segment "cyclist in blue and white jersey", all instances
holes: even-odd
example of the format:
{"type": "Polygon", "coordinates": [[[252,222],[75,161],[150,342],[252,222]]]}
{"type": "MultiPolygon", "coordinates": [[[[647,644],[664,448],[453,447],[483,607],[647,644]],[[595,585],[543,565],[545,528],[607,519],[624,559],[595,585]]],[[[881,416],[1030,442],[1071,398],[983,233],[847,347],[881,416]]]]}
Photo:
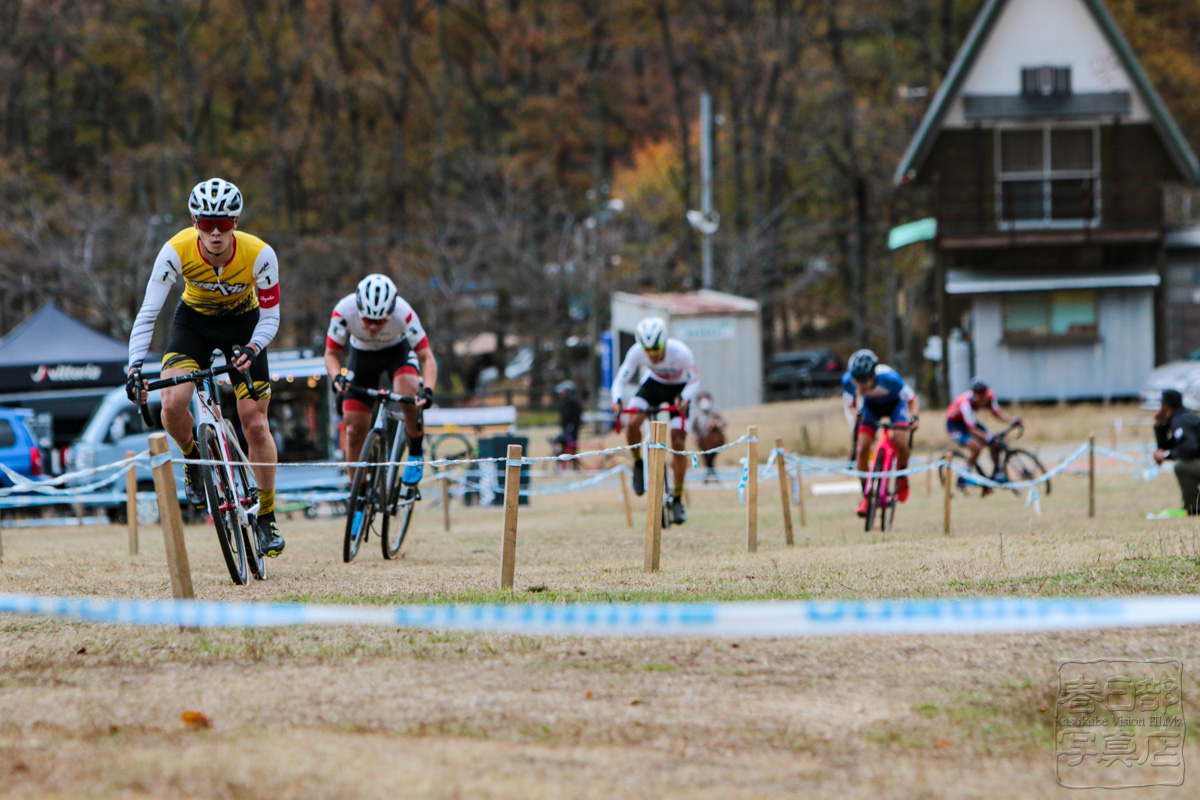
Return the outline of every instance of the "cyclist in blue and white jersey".
{"type": "MultiPolygon", "coordinates": [[[[689,403],[699,391],[699,376],[693,352],[681,340],[667,337],[665,321],[656,317],[646,317],[638,323],[635,333],[636,342],[629,350],[615,376],[611,388],[613,414],[620,414],[626,394],[626,387],[643,367],[647,371],[628,407],[644,410],[656,405],[679,405],[681,410],[670,412],[670,426],[671,450],[682,451],[686,449],[686,420],[689,403]]],[[[672,471],[674,480],[671,513],[673,524],[682,524],[687,518],[682,499],[683,484],[688,462],[687,456],[675,454],[672,459],[672,471]]],[[[631,446],[641,444],[641,424],[647,418],[644,413],[631,414],[626,428],[627,442],[631,446]]],[[[639,450],[634,450],[633,486],[636,495],[644,494],[643,462],[639,450]]]]}
{"type": "MultiPolygon", "coordinates": [[[[861,349],[852,355],[842,381],[848,422],[854,425],[856,405],[861,398],[856,439],[856,467],[861,472],[867,471],[872,444],[881,419],[888,417],[895,431],[917,430],[919,403],[915,393],[895,370],[879,363],[877,356],[870,349],[861,349]]],[[[898,435],[892,439],[897,455],[896,469],[907,468],[910,453],[908,436],[898,435]]],[[[907,476],[897,478],[896,490],[897,498],[901,503],[907,500],[909,493],[907,476]]],[[[855,511],[860,516],[866,516],[868,501],[865,494],[855,511]]],[[[862,478],[864,491],[866,479],[862,478]]]]}

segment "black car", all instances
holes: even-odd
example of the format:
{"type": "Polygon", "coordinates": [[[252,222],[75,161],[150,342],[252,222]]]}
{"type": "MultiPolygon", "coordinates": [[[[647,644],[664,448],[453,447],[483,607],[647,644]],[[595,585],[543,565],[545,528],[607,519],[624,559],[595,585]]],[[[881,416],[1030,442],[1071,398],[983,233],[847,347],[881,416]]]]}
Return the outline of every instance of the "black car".
{"type": "Polygon", "coordinates": [[[844,370],[843,362],[831,350],[815,349],[777,353],[771,359],[766,382],[768,391],[776,399],[830,395],[839,391],[844,370]]]}

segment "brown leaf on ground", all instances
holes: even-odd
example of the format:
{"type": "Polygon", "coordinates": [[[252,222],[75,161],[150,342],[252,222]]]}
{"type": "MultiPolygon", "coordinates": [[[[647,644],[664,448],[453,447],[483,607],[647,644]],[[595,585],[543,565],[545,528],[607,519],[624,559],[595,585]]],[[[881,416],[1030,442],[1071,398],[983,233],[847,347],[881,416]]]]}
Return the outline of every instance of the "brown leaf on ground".
{"type": "Polygon", "coordinates": [[[181,720],[185,727],[196,729],[207,729],[212,727],[210,718],[202,712],[196,711],[185,711],[181,716],[181,720]]]}

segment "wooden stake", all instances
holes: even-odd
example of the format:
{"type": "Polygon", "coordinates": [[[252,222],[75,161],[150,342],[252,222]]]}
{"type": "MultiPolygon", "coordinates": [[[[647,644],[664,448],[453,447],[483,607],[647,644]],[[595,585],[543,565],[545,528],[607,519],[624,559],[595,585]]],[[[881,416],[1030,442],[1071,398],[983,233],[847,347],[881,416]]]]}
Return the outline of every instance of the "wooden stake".
{"type": "Polygon", "coordinates": [[[1088,518],[1095,518],[1095,433],[1089,435],[1088,470],[1088,518]]]}
{"type": "Polygon", "coordinates": [[[802,464],[797,463],[796,488],[797,486],[796,499],[800,513],[800,526],[806,527],[806,509],[804,496],[805,494],[805,488],[802,471],[802,464]]]}
{"type": "MultiPolygon", "coordinates": [[[[137,509],[137,464],[132,464],[128,467],[126,484],[127,492],[127,515],[129,555],[137,555],[139,551],[139,541],[137,509]]],[[[131,458],[136,454],[132,451],[127,451],[126,458],[131,458]]]]}
{"type": "Polygon", "coordinates": [[[951,531],[951,506],[952,492],[955,481],[955,473],[952,471],[951,466],[954,454],[950,451],[946,451],[943,458],[947,461],[944,471],[945,476],[944,489],[944,512],[943,531],[944,535],[950,535],[951,531]]]}
{"type": "Polygon", "coordinates": [[[932,475],[934,471],[933,469],[927,469],[925,472],[925,496],[930,497],[932,493],[932,475]]]}
{"type": "Polygon", "coordinates": [[[752,440],[748,442],[746,499],[747,505],[747,530],[748,552],[757,552],[757,525],[758,521],[757,496],[757,467],[758,463],[757,426],[748,426],[747,435],[752,440]]]}
{"type": "MultiPolygon", "coordinates": [[[[155,486],[174,599],[194,599],[194,594],[188,558],[183,533],[183,527],[174,473],[170,460],[165,460],[153,469],[155,486]]],[[[168,453],[167,434],[154,432],[149,438],[149,451],[152,458],[168,453]]]]}
{"type": "Polygon", "coordinates": [[[633,520],[629,495],[629,490],[627,482],[627,475],[625,469],[618,474],[626,520],[628,528],[633,529],[633,520]]]}
{"type": "Polygon", "coordinates": [[[775,446],[777,457],[778,471],[785,532],[785,543],[789,546],[794,545],[793,531],[790,507],[789,489],[784,446],[781,438],[775,438],[775,446]]]}
{"type": "Polygon", "coordinates": [[[450,518],[450,501],[449,480],[449,476],[444,476],[441,482],[442,503],[443,511],[443,527],[445,532],[451,531],[450,518]]]}
{"type": "Polygon", "coordinates": [[[504,525],[502,545],[502,558],[500,582],[500,589],[511,589],[513,585],[518,514],[520,491],[520,480],[522,449],[521,445],[508,445],[504,497],[504,525]]]}
{"type": "Polygon", "coordinates": [[[660,569],[660,559],[665,468],[666,462],[666,447],[668,431],[668,422],[651,422],[650,442],[663,447],[650,447],[646,461],[648,469],[649,485],[644,554],[644,573],[657,573],[660,569]]]}

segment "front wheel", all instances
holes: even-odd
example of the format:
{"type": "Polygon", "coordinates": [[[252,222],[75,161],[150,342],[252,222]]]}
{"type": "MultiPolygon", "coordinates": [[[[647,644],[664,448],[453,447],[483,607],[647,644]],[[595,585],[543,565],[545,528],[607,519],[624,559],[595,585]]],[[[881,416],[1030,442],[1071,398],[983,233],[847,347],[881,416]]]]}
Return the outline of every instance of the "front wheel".
{"type": "Polygon", "coordinates": [[[397,433],[397,438],[388,460],[396,465],[385,470],[391,479],[387,481],[386,494],[387,499],[381,522],[380,535],[382,552],[384,559],[392,559],[397,555],[407,534],[417,496],[417,487],[403,485],[401,479],[404,469],[403,464],[408,445],[407,437],[402,431],[397,433]],[[393,513],[397,514],[396,527],[391,526],[391,518],[393,513]]]}
{"type": "Polygon", "coordinates": [[[868,479],[867,490],[868,507],[865,522],[865,531],[870,532],[873,528],[876,510],[882,511],[880,502],[884,488],[884,480],[877,475],[884,470],[884,453],[880,450],[876,455],[872,469],[872,476],[868,479]]]}
{"type": "MultiPolygon", "coordinates": [[[[1045,468],[1034,454],[1026,450],[1020,449],[1010,449],[1007,453],[1004,460],[1004,474],[1007,480],[1011,482],[1035,480],[1046,473],[1045,468]]],[[[1051,481],[1044,481],[1044,492],[1047,496],[1051,491],[1051,481]]]]}
{"type": "Polygon", "coordinates": [[[258,503],[258,490],[248,463],[248,459],[241,447],[231,423],[226,418],[223,422],[227,440],[230,445],[235,494],[247,515],[243,525],[241,513],[238,517],[250,570],[256,579],[265,580],[267,576],[266,559],[258,547],[258,534],[255,518],[248,515],[258,503]]]}
{"type": "MultiPolygon", "coordinates": [[[[209,513],[212,515],[222,553],[232,580],[236,585],[245,585],[248,581],[247,557],[244,539],[235,506],[238,502],[236,487],[230,484],[226,470],[219,464],[201,466],[202,481],[209,513]]],[[[225,460],[216,432],[209,424],[200,429],[199,446],[202,458],[220,462],[225,460]]]]}
{"type": "Polygon", "coordinates": [[[368,432],[360,454],[357,460],[361,462],[370,462],[365,466],[356,468],[348,503],[347,516],[343,553],[344,561],[348,563],[354,559],[360,547],[376,520],[377,499],[383,447],[378,430],[373,429],[368,432]]]}

